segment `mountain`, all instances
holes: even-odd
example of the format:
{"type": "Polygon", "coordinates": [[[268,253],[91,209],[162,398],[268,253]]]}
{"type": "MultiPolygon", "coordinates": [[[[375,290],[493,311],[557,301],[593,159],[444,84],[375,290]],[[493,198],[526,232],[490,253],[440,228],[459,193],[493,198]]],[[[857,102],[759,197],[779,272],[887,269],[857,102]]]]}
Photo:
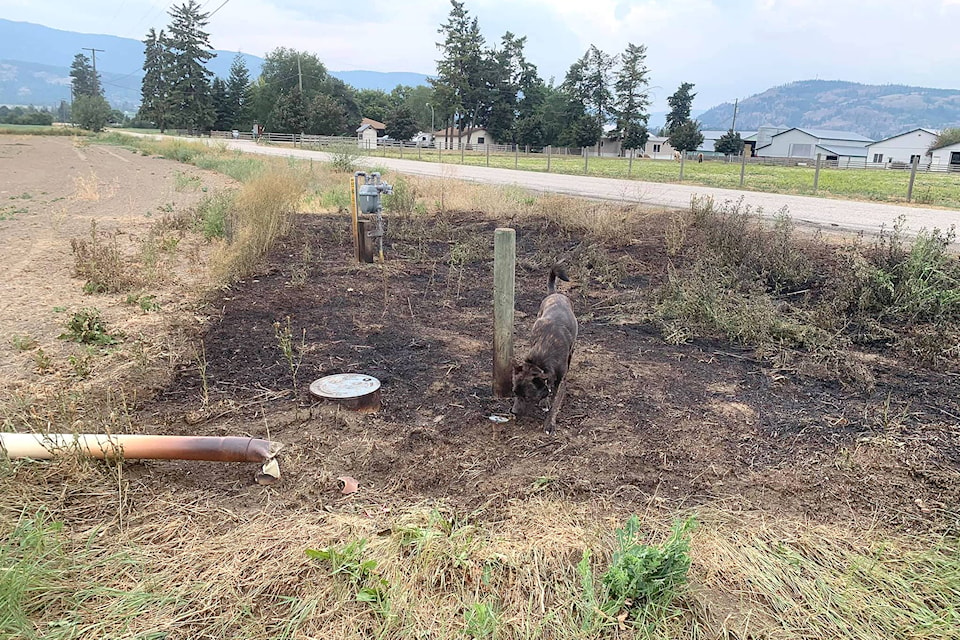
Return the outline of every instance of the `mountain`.
{"type": "MultiPolygon", "coordinates": [[[[77,53],[91,54],[83,48],[102,49],[97,52],[96,67],[101,76],[106,97],[114,107],[129,111],[135,110],[140,100],[144,46],[139,40],[99,34],[85,34],[55,29],[36,24],[0,19],[0,104],[47,106],[57,106],[61,100],[70,100],[70,66],[77,53]]],[[[331,74],[357,89],[373,89],[392,90],[397,84],[414,85],[427,83],[427,75],[406,72],[330,71],[331,74]]],[[[215,50],[216,57],[206,64],[216,76],[227,78],[236,52],[215,50]]],[[[259,75],[264,58],[241,53],[253,79],[259,75]]]]}
{"type": "MultiPolygon", "coordinates": [[[[871,85],[841,81],[809,80],[778,86],[740,101],[737,110],[736,128],[741,131],[755,131],[762,126],[799,127],[850,131],[878,140],[919,127],[938,129],[960,125],[960,90],[917,87],[901,85],[871,85]]],[[[731,127],[734,108],[732,103],[723,103],[704,112],[699,119],[704,130],[725,130],[731,127]]]]}

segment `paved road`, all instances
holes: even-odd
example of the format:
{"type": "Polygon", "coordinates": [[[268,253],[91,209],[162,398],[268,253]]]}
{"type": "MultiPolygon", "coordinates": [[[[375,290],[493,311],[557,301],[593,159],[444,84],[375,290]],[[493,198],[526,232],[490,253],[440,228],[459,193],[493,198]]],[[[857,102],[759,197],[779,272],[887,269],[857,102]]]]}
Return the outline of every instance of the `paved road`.
{"type": "MultiPolygon", "coordinates": [[[[689,207],[692,195],[711,196],[718,202],[743,198],[744,202],[771,215],[786,205],[794,222],[830,230],[878,233],[882,225],[889,229],[900,215],[905,217],[909,231],[938,228],[946,230],[960,221],[960,211],[912,206],[724,189],[693,185],[658,183],[608,178],[541,173],[506,169],[444,164],[387,158],[372,158],[371,163],[405,174],[462,179],[481,183],[515,185],[536,191],[558,193],[591,198],[679,208],[689,207]]],[[[226,140],[227,147],[245,152],[301,158],[312,158],[322,161],[329,160],[329,155],[324,152],[260,145],[244,140],[226,140]]]]}

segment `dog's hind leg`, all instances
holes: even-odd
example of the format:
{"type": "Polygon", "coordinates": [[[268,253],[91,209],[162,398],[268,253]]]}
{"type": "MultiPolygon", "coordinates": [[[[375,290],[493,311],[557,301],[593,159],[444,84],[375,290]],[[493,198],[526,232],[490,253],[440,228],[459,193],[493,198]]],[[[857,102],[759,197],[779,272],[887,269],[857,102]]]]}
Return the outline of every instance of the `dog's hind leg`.
{"type": "Polygon", "coordinates": [[[552,434],[556,427],[556,417],[562,404],[565,395],[566,387],[566,379],[563,378],[557,388],[555,395],[546,419],[544,423],[544,429],[546,434],[552,434]]]}

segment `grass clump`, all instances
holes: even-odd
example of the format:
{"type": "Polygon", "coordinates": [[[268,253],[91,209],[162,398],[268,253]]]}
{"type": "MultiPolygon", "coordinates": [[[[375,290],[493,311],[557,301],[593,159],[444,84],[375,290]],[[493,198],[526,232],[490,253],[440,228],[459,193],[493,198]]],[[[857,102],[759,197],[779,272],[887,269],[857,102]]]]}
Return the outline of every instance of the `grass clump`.
{"type": "Polygon", "coordinates": [[[83,288],[85,293],[115,293],[127,290],[137,285],[140,280],[131,271],[119,248],[116,235],[110,237],[98,231],[96,221],[91,222],[89,238],[71,239],[71,248],[74,258],[74,275],[85,280],[83,288]]]}
{"type": "Polygon", "coordinates": [[[293,216],[306,190],[306,177],[299,172],[273,169],[264,172],[250,182],[237,194],[232,212],[226,223],[232,229],[231,238],[219,254],[215,269],[220,278],[228,281],[245,277],[255,271],[276,241],[285,236],[291,228],[293,216]]]}

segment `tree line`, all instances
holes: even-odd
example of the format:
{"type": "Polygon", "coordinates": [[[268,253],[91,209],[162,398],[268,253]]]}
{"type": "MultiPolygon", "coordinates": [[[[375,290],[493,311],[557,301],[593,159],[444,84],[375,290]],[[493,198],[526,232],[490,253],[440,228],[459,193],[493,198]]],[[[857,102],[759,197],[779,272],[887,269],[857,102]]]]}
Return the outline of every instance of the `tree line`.
{"type": "MultiPolygon", "coordinates": [[[[525,53],[526,38],[508,32],[488,47],[476,17],[472,17],[461,0],[452,0],[448,19],[438,28],[440,58],[429,86],[397,86],[393,91],[357,90],[331,75],[316,54],[280,47],[267,54],[258,78],[253,79],[241,55],[234,58],[228,79],[217,78],[205,65],[214,56],[206,29],[209,16],[196,0],[190,0],[169,10],[170,22],[165,30],[150,29],[145,38],[139,119],[164,130],[171,128],[195,131],[249,129],[257,122],[271,132],[352,135],[363,116],[386,123],[390,137],[409,140],[420,131],[437,131],[439,135],[471,142],[473,132],[482,127],[498,142],[541,147],[548,146],[589,147],[600,144],[603,138],[617,139],[625,150],[643,148],[649,137],[650,88],[645,45],[632,43],[614,56],[593,45],[571,65],[562,82],[544,81],[525,53]]],[[[704,141],[697,122],[690,118],[694,84],[684,82],[668,100],[671,110],[661,134],[669,136],[671,145],[678,150],[694,150],[704,141]]],[[[97,78],[80,65],[74,78],[75,110],[78,96],[100,96],[97,78]]]]}

